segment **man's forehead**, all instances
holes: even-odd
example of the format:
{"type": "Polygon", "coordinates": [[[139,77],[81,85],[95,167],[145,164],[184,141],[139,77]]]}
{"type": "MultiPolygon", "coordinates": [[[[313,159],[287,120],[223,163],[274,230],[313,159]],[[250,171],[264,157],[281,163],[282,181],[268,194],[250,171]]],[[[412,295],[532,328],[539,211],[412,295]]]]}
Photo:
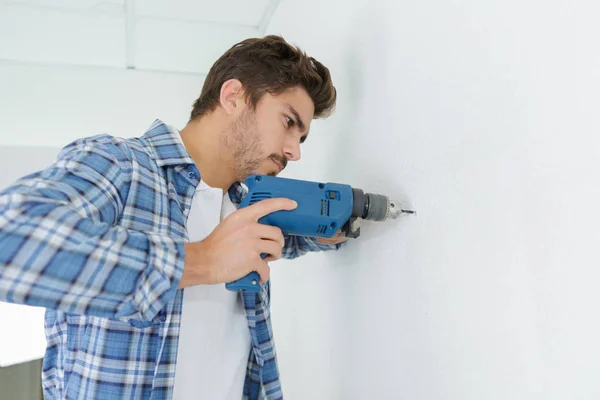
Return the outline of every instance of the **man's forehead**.
{"type": "Polygon", "coordinates": [[[282,93],[276,97],[286,105],[291,107],[297,111],[306,122],[312,120],[314,113],[314,104],[312,100],[306,91],[306,90],[301,87],[297,87],[286,90],[282,93]]]}

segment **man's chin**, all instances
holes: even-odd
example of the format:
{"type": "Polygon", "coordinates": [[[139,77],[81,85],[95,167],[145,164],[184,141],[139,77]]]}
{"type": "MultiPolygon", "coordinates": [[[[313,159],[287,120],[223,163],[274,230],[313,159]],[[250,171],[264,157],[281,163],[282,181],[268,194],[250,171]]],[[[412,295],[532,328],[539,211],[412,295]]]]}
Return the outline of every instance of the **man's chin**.
{"type": "Polygon", "coordinates": [[[279,169],[267,169],[267,170],[263,172],[259,170],[260,171],[255,172],[255,174],[260,174],[274,177],[280,174],[280,173],[279,169]]]}
{"type": "Polygon", "coordinates": [[[240,181],[244,181],[251,175],[265,175],[274,177],[278,176],[280,172],[271,170],[272,171],[262,172],[261,170],[253,172],[247,176],[244,176],[242,180],[241,178],[240,181]]]}

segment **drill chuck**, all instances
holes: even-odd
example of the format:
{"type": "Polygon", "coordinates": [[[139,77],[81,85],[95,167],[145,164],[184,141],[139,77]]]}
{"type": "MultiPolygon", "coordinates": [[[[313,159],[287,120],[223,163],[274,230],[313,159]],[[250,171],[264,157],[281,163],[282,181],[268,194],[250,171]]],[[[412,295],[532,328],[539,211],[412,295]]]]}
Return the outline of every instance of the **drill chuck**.
{"type": "Polygon", "coordinates": [[[395,201],[390,200],[388,197],[383,195],[370,193],[365,193],[360,189],[353,188],[353,206],[352,217],[361,218],[366,220],[381,221],[385,220],[389,218],[394,219],[398,218],[402,212],[395,201]]]}

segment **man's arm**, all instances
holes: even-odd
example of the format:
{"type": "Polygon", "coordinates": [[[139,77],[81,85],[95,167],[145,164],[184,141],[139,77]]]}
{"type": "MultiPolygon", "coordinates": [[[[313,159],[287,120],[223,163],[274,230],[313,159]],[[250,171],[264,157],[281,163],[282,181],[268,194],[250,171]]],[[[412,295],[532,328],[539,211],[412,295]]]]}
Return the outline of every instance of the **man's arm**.
{"type": "Polygon", "coordinates": [[[128,196],[132,175],[132,164],[129,151],[109,136],[105,135],[77,141],[65,148],[51,167],[23,178],[0,194],[0,300],[49,308],[71,313],[86,314],[125,320],[133,319],[152,320],[176,291],[184,267],[184,243],[162,236],[125,229],[116,225],[128,196]]]}

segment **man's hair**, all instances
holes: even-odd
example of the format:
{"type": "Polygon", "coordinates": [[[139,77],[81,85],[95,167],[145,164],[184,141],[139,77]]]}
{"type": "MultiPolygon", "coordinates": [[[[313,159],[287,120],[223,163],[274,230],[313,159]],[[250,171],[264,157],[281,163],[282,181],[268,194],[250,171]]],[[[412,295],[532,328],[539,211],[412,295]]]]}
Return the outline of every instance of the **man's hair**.
{"type": "Polygon", "coordinates": [[[191,114],[190,121],[212,111],[218,106],[219,102],[221,87],[228,79],[238,79],[242,84],[250,107],[254,109],[259,101],[266,92],[275,95],[280,94],[289,89],[299,86],[305,89],[314,103],[314,118],[328,117],[335,108],[336,96],[336,90],[332,82],[329,70],[322,64],[298,48],[293,46],[284,40],[281,36],[270,35],[262,38],[250,38],[236,44],[223,54],[211,68],[205,79],[200,97],[195,102],[191,114]]]}

